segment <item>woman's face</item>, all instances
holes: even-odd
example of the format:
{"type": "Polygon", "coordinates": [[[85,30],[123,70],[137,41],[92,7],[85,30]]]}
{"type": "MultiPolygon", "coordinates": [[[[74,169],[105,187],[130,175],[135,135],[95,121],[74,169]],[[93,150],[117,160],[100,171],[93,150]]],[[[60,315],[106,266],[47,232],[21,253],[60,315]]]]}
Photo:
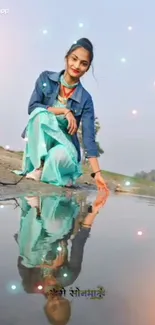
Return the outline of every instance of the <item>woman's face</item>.
{"type": "Polygon", "coordinates": [[[70,303],[66,298],[62,297],[57,297],[53,298],[49,298],[45,306],[45,312],[51,322],[52,323],[59,324],[59,323],[63,324],[67,324],[70,318],[71,314],[71,308],[70,303]]]}
{"type": "Polygon", "coordinates": [[[81,47],[75,50],[68,56],[67,61],[67,71],[69,75],[73,78],[78,79],[84,75],[88,70],[90,65],[90,55],[88,51],[81,47]]]}

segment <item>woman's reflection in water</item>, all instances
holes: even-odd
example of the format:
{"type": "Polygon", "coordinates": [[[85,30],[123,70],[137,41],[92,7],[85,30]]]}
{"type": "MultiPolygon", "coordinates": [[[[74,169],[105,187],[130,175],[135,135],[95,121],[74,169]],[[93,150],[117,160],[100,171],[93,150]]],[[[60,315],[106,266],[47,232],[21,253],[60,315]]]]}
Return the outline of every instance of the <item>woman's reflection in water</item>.
{"type": "Polygon", "coordinates": [[[61,289],[73,284],[79,275],[81,269],[83,257],[84,246],[89,236],[92,225],[101,207],[105,204],[107,197],[103,194],[98,194],[96,199],[92,206],[85,205],[84,207],[72,197],[54,195],[50,197],[22,198],[22,209],[20,229],[19,233],[15,235],[16,240],[19,246],[18,270],[21,277],[24,290],[28,293],[42,293],[46,299],[46,303],[44,309],[47,318],[51,324],[60,325],[64,325],[68,323],[71,315],[71,304],[69,300],[64,297],[64,295],[50,294],[54,288],[57,292],[61,289]],[[69,242],[71,242],[71,250],[69,259],[69,242]]]}

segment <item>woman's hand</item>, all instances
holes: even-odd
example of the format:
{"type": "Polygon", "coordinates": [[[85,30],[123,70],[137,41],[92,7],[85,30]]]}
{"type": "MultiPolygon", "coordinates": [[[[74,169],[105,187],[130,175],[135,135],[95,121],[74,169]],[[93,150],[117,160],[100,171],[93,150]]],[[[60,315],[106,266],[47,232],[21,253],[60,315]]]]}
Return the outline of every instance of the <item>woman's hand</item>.
{"type": "Polygon", "coordinates": [[[68,132],[70,135],[74,135],[77,131],[77,125],[76,120],[71,111],[67,110],[66,114],[65,112],[65,117],[68,121],[68,132]]]}
{"type": "Polygon", "coordinates": [[[103,178],[100,173],[96,173],[95,177],[95,181],[98,189],[100,191],[105,191],[108,196],[109,194],[109,190],[103,178]]]}
{"type": "Polygon", "coordinates": [[[98,212],[99,212],[99,211],[105,204],[107,200],[109,192],[108,195],[106,192],[106,196],[103,192],[98,192],[95,202],[93,204],[93,211],[98,212]]]}

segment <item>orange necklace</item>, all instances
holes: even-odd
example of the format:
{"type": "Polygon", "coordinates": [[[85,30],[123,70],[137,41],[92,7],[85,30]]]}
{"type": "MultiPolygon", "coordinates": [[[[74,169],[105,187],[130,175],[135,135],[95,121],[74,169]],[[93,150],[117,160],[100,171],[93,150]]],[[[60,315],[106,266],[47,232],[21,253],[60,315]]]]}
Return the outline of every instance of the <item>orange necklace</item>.
{"type": "Polygon", "coordinates": [[[70,97],[72,97],[70,96],[74,93],[75,89],[76,88],[72,88],[69,92],[66,93],[66,88],[63,84],[62,87],[62,89],[64,98],[67,99],[70,97]]]}
{"type": "Polygon", "coordinates": [[[63,96],[62,98],[59,94],[58,96],[58,100],[63,104],[66,105],[68,100],[72,95],[74,92],[76,88],[76,87],[71,89],[70,91],[66,93],[66,88],[63,84],[62,87],[63,96]]]}
{"type": "Polygon", "coordinates": [[[75,84],[71,86],[72,85],[67,84],[65,80],[63,74],[60,79],[60,81],[62,89],[63,96],[61,97],[62,96],[58,95],[58,100],[64,105],[66,105],[68,100],[73,94],[78,84],[78,83],[75,84]],[[66,89],[70,89],[69,92],[66,92],[66,89]]]}

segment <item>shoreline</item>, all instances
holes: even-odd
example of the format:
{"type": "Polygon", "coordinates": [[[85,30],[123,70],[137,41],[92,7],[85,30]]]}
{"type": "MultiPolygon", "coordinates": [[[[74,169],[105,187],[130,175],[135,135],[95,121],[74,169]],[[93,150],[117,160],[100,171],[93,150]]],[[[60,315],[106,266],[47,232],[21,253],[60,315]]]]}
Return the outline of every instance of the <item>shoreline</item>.
{"type": "MultiPolygon", "coordinates": [[[[121,190],[116,192],[116,194],[144,195],[149,196],[155,197],[155,182],[146,181],[132,177],[129,177],[125,175],[121,175],[114,173],[103,171],[103,176],[110,190],[114,192],[119,183],[121,190]],[[126,186],[125,183],[126,181],[130,182],[130,186],[126,186]]],[[[38,195],[49,195],[53,192],[58,193],[65,193],[68,189],[54,186],[44,183],[32,181],[24,178],[16,185],[9,185],[5,186],[0,184],[0,199],[12,195],[16,197],[21,195],[27,193],[31,194],[38,193],[38,195]]],[[[18,176],[13,173],[12,170],[21,170],[22,162],[22,152],[18,152],[6,150],[0,146],[0,182],[9,183],[15,183],[21,179],[21,176],[18,176]]],[[[90,174],[91,172],[89,167],[86,164],[84,167],[84,173],[77,182],[77,188],[69,189],[69,191],[73,193],[80,192],[80,191],[85,192],[93,191],[96,192],[96,188],[94,180],[91,178],[90,174]]]]}

